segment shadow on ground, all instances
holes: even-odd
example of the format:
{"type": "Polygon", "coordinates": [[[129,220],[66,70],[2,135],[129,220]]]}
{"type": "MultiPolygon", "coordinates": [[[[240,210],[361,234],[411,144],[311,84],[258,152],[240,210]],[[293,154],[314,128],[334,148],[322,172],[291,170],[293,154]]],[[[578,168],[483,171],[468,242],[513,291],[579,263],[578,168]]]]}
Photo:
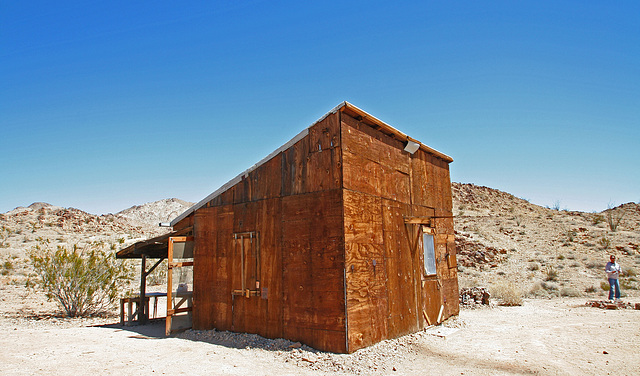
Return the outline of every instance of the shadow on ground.
{"type": "Polygon", "coordinates": [[[148,323],[143,325],[135,324],[126,326],[119,323],[96,325],[94,327],[113,329],[117,331],[126,331],[132,333],[128,338],[143,339],[154,339],[175,338],[208,343],[235,349],[257,348],[269,351],[286,351],[299,348],[308,351],[316,353],[320,351],[302,344],[281,338],[275,339],[268,339],[255,334],[228,332],[230,331],[206,330],[188,330],[180,332],[170,336],[166,336],[165,331],[165,321],[163,317],[162,319],[153,319],[148,323]]]}
{"type": "Polygon", "coordinates": [[[129,325],[123,325],[119,323],[96,325],[93,327],[113,329],[117,331],[127,331],[132,333],[128,338],[149,339],[157,339],[168,338],[165,333],[165,319],[151,319],[148,324],[141,325],[137,324],[129,325]]]}

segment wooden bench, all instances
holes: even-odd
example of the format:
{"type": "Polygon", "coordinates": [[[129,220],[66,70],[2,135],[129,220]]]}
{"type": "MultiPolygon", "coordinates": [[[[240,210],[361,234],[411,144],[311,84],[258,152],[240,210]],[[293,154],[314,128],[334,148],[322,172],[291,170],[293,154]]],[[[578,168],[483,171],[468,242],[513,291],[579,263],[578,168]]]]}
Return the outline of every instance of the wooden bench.
{"type": "MultiPolygon", "coordinates": [[[[135,296],[131,297],[120,298],[120,321],[121,325],[131,325],[134,319],[139,319],[140,313],[140,304],[141,300],[139,296],[135,296]],[[128,309],[127,319],[125,324],[125,304],[128,309]],[[134,302],[136,306],[134,312],[133,307],[134,302]]],[[[149,307],[149,296],[146,296],[146,307],[149,307]]],[[[156,306],[157,304],[157,296],[156,298],[156,306]]]]}

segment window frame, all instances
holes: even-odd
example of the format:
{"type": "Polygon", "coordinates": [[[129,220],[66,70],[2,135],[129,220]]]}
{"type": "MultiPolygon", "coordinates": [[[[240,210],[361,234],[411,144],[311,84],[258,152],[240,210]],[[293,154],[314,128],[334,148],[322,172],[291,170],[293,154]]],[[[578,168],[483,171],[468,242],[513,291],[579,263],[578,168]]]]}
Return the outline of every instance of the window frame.
{"type": "Polygon", "coordinates": [[[437,265],[436,248],[435,235],[433,229],[427,227],[423,227],[422,236],[422,245],[423,267],[423,272],[426,277],[435,276],[437,275],[437,265]]]}

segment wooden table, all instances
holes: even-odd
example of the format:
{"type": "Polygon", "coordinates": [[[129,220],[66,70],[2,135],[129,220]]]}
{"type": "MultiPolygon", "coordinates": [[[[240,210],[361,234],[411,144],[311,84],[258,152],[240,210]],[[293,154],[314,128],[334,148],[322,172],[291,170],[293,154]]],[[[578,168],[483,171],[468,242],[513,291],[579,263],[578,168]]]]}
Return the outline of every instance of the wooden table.
{"type": "Polygon", "coordinates": [[[164,292],[150,292],[145,294],[145,295],[148,299],[151,297],[155,298],[154,299],[154,305],[153,314],[153,318],[156,318],[157,314],[157,306],[158,298],[161,297],[166,297],[168,293],[164,292]]]}

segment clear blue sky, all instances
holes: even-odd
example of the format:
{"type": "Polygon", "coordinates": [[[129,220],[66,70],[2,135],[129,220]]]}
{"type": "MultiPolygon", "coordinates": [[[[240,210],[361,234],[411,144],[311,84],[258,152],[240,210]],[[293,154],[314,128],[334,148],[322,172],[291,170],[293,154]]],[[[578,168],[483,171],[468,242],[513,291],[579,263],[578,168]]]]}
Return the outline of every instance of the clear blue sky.
{"type": "Polygon", "coordinates": [[[452,1],[380,2],[234,1],[197,2],[131,1],[1,1],[0,12],[0,213],[41,200],[63,207],[75,207],[97,214],[119,211],[133,205],[171,197],[198,201],[281,145],[344,99],[426,144],[453,157],[451,180],[489,186],[549,207],[558,200],[562,208],[588,211],[605,209],[608,205],[640,200],[640,2],[634,1],[452,1]]]}

